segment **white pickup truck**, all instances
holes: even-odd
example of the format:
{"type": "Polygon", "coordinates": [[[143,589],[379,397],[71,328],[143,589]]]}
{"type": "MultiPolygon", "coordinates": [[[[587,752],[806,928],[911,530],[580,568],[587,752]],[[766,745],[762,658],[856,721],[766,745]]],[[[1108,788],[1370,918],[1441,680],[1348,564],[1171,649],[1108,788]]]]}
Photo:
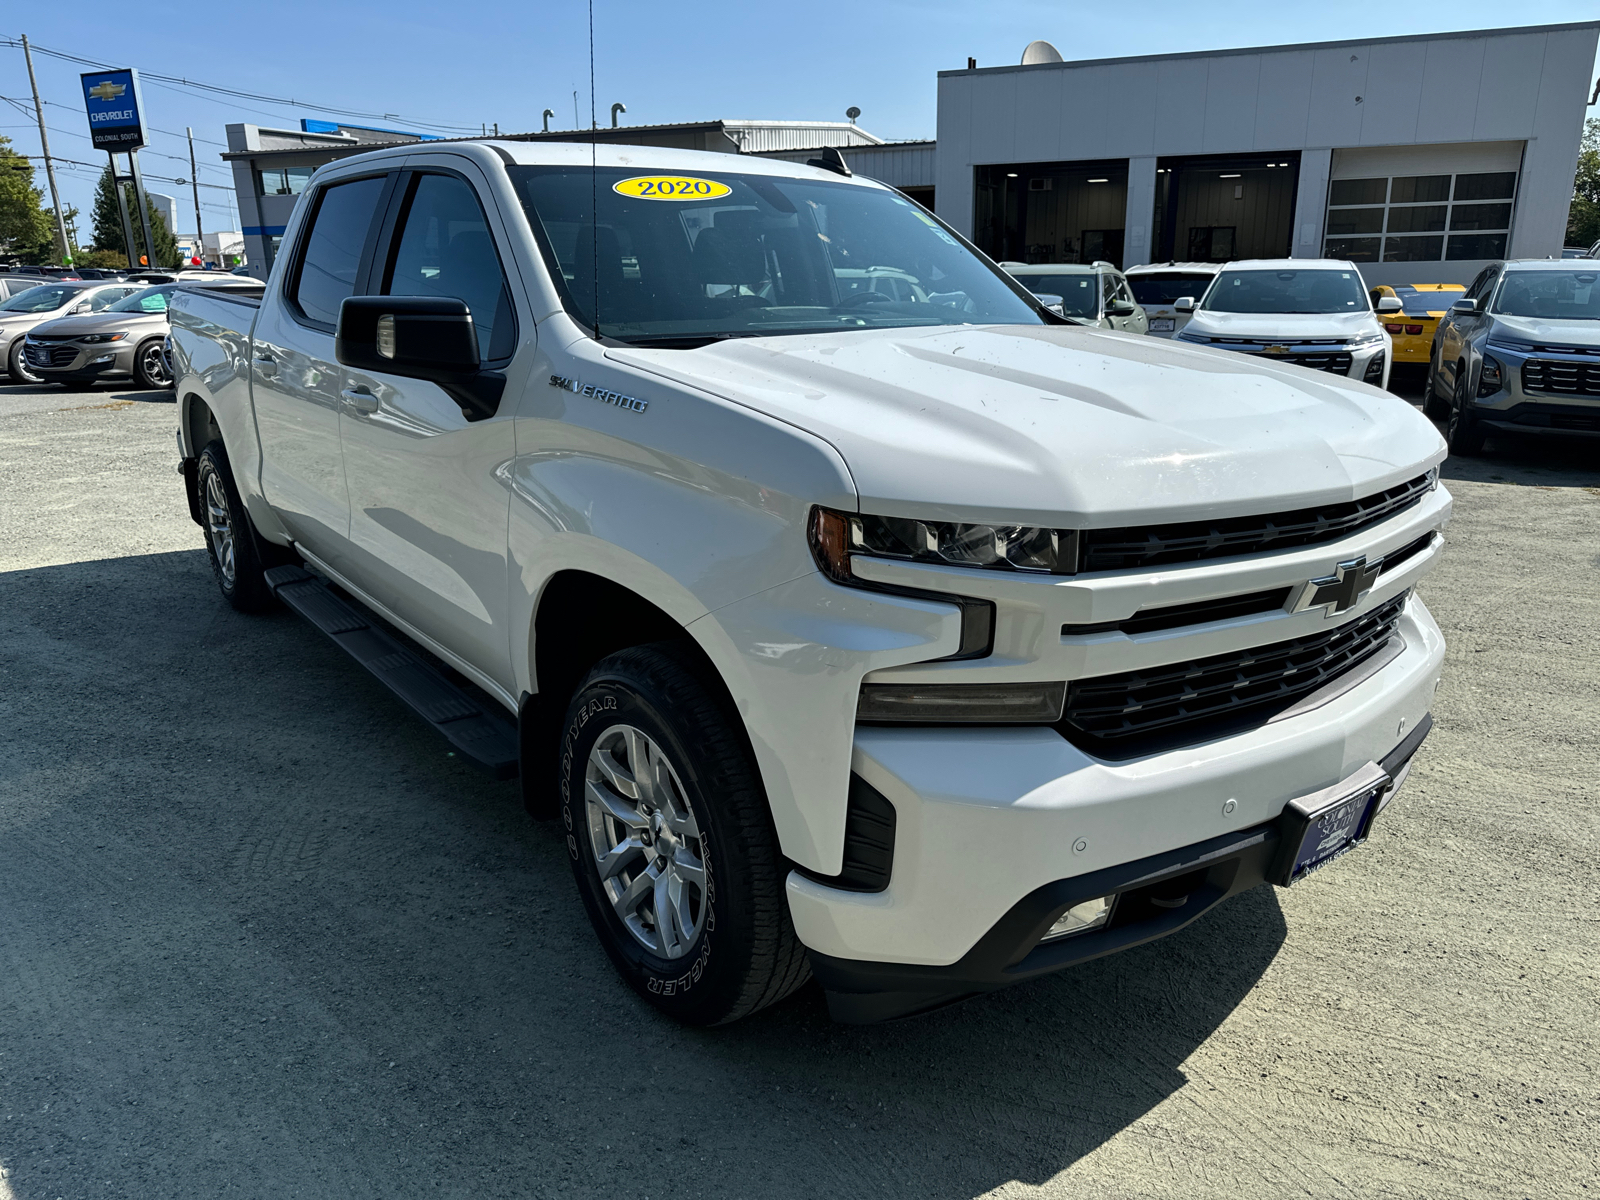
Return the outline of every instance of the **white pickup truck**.
{"type": "Polygon", "coordinates": [[[1444,642],[1413,586],[1436,562],[1452,500],[1437,479],[1443,441],[1408,403],[1357,381],[1235,354],[1065,324],[937,218],[828,155],[815,165],[681,151],[483,141],[379,149],[319,169],[302,197],[260,303],[194,291],[175,298],[171,334],[183,475],[224,597],[243,611],[282,601],[372,670],[466,759],[520,782],[530,812],[560,820],[580,892],[600,941],[629,985],[678,1020],[713,1025],[749,1014],[817,978],[837,1019],[864,1023],[924,1010],[1170,934],[1245,888],[1290,884],[1363,842],[1428,730],[1444,642]]]}

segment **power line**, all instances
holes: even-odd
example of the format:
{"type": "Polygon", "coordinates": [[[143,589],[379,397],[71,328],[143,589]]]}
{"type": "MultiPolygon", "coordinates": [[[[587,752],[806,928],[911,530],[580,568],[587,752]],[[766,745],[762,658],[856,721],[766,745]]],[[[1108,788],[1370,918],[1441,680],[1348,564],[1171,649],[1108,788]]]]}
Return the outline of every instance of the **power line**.
{"type": "MultiPolygon", "coordinates": [[[[373,120],[392,120],[424,128],[450,132],[471,133],[470,127],[412,120],[393,113],[374,113],[306,102],[293,98],[274,97],[192,80],[186,78],[141,69],[141,78],[218,96],[227,96],[290,108],[308,109],[334,115],[373,120]]],[[[34,52],[97,69],[111,69],[106,64],[64,52],[33,45],[34,52]]],[[[0,38],[0,45],[19,48],[22,44],[19,40],[0,38]]]]}

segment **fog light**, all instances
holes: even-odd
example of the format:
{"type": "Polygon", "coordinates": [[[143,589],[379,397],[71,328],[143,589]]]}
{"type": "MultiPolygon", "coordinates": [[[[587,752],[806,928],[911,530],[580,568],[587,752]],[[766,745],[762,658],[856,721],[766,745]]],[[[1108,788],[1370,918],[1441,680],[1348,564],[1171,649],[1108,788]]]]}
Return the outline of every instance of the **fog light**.
{"type": "Polygon", "coordinates": [[[1066,688],[1065,682],[1043,683],[965,684],[862,684],[856,717],[859,721],[949,723],[1052,724],[1061,718],[1066,688]]]}
{"type": "Polygon", "coordinates": [[[1103,926],[1108,920],[1115,896],[1104,896],[1075,905],[1062,914],[1044,935],[1040,942],[1049,942],[1091,930],[1103,926]]]}
{"type": "Polygon", "coordinates": [[[1380,351],[1372,357],[1365,369],[1362,382],[1381,387],[1385,362],[1385,354],[1380,351]]]}
{"type": "Polygon", "coordinates": [[[106,363],[114,361],[115,355],[103,355],[92,360],[88,365],[97,365],[102,363],[106,363]]]}

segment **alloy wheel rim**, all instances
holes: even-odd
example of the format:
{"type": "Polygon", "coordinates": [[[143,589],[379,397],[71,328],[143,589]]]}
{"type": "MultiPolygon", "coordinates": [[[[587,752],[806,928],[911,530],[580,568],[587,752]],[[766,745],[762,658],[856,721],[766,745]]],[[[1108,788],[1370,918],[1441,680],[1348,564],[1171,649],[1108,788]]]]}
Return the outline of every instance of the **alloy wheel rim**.
{"type": "Polygon", "coordinates": [[[142,352],[142,366],[146,378],[158,385],[164,385],[170,382],[167,372],[165,362],[159,346],[151,345],[142,352]]]}
{"type": "Polygon", "coordinates": [[[1447,424],[1447,434],[1452,440],[1460,433],[1464,418],[1464,412],[1467,401],[1465,383],[1463,378],[1458,378],[1454,390],[1453,400],[1447,424]]]}
{"type": "Polygon", "coordinates": [[[607,728],[595,742],[586,764],[584,788],[588,842],[605,896],[619,919],[641,946],[663,959],[676,959],[687,955],[704,929],[709,910],[704,838],[678,774],[660,746],[634,726],[619,724],[607,728]]]}
{"type": "Polygon", "coordinates": [[[217,564],[226,582],[231,586],[235,577],[235,540],[226,496],[219,477],[215,472],[209,472],[206,477],[205,488],[205,509],[206,525],[217,564]]]}

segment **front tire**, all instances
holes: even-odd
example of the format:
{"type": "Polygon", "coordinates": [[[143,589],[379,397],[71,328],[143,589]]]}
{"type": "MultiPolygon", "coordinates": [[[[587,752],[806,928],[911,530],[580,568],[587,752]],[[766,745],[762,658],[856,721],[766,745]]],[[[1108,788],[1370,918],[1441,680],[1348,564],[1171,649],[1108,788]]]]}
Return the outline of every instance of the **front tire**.
{"type": "Polygon", "coordinates": [[[1450,412],[1451,402],[1439,394],[1438,387],[1440,367],[1437,345],[1431,351],[1427,386],[1423,406],[1424,414],[1436,420],[1445,420],[1450,412]]]}
{"type": "Polygon", "coordinates": [[[260,612],[271,608],[276,598],[264,578],[265,565],[262,561],[249,517],[233,479],[223,443],[216,439],[202,450],[197,464],[196,479],[205,541],[213,574],[224,597],[233,608],[242,612],[260,612]]]}
{"type": "Polygon", "coordinates": [[[784,893],[785,870],[760,779],[737,718],[725,701],[703,682],[690,655],[670,642],[622,650],[599,662],[578,690],[566,712],[559,768],[561,812],[577,886],[594,928],[616,969],[641,997],[674,1019],[701,1027],[731,1022],[784,998],[808,979],[809,966],[792,926],[784,893]]]}
{"type": "Polygon", "coordinates": [[[8,360],[8,371],[11,383],[39,384],[45,382],[44,378],[28,366],[23,357],[24,341],[20,335],[13,343],[8,360]]]}
{"type": "Polygon", "coordinates": [[[1486,435],[1472,412],[1472,395],[1469,387],[1470,377],[1466,362],[1457,365],[1455,386],[1446,429],[1446,440],[1451,453],[1466,456],[1475,456],[1483,451],[1486,435]]]}
{"type": "Polygon", "coordinates": [[[162,343],[160,338],[151,338],[136,348],[134,356],[134,379],[139,388],[150,390],[163,390],[172,388],[173,382],[162,352],[162,343]]]}

